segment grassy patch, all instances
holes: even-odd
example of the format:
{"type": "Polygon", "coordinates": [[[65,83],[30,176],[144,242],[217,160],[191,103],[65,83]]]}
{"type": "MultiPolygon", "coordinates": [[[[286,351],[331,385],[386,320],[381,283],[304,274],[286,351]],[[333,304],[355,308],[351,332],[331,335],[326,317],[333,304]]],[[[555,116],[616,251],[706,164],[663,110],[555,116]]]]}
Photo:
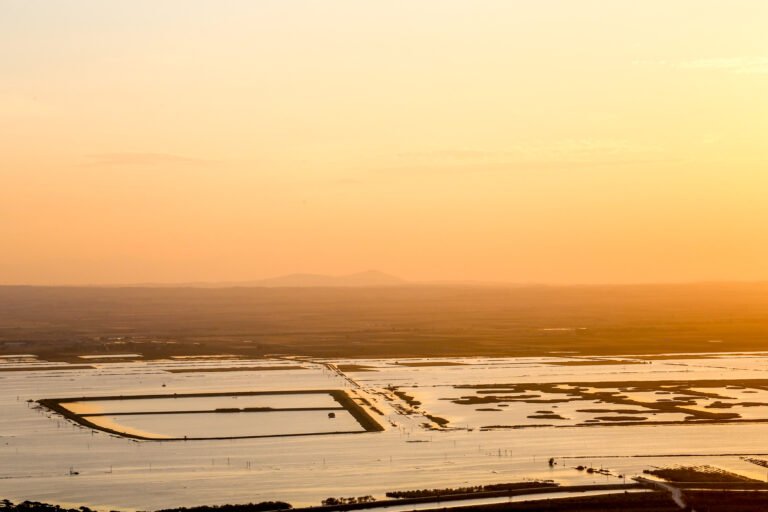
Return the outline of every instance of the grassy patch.
{"type": "Polygon", "coordinates": [[[164,369],[167,373],[212,373],[227,372],[250,371],[276,371],[299,370],[305,370],[305,367],[296,365],[282,365],[278,366],[246,366],[226,367],[202,368],[164,369]]]}
{"type": "Polygon", "coordinates": [[[659,468],[643,471],[646,473],[671,482],[733,483],[756,482],[760,481],[708,465],[701,465],[699,466],[680,466],[664,468],[659,468]]]}

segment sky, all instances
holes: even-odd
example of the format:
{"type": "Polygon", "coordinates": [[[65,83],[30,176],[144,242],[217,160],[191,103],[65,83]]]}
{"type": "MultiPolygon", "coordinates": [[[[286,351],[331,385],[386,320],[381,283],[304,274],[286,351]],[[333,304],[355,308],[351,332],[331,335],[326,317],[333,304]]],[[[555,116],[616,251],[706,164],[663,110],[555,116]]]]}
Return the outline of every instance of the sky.
{"type": "Polygon", "coordinates": [[[341,274],[375,268],[414,281],[494,281],[520,283],[631,283],[768,279],[768,3],[763,0],[430,0],[344,1],[252,0],[4,1],[0,5],[0,283],[49,285],[250,280],[297,272],[341,274]]]}

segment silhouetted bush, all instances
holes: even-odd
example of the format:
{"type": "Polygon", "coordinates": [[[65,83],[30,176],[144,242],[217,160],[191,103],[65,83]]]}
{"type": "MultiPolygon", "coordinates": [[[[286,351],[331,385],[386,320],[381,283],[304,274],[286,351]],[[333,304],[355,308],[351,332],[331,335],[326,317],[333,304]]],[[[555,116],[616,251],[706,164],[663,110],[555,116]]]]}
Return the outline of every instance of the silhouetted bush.
{"type": "Polygon", "coordinates": [[[282,510],[287,510],[293,508],[291,504],[278,501],[265,501],[267,502],[240,504],[232,504],[192,507],[189,508],[185,507],[169,509],[164,509],[156,512],[264,512],[282,510]]]}
{"type": "Polygon", "coordinates": [[[427,489],[404,491],[391,491],[386,493],[386,496],[392,498],[411,498],[434,497],[461,494],[469,494],[482,492],[501,491],[508,491],[533,488],[546,487],[555,487],[558,485],[553,482],[547,481],[536,481],[532,482],[527,482],[505,483],[466,487],[437,489],[427,489]]]}
{"type": "Polygon", "coordinates": [[[71,509],[63,508],[58,505],[54,505],[32,501],[25,501],[16,505],[7,499],[0,500],[0,511],[7,512],[95,512],[87,507],[80,507],[77,509],[71,509]]]}
{"type": "Polygon", "coordinates": [[[321,504],[324,506],[331,506],[344,505],[364,503],[368,503],[376,501],[374,497],[370,495],[365,496],[357,497],[330,497],[322,500],[321,504]]]}

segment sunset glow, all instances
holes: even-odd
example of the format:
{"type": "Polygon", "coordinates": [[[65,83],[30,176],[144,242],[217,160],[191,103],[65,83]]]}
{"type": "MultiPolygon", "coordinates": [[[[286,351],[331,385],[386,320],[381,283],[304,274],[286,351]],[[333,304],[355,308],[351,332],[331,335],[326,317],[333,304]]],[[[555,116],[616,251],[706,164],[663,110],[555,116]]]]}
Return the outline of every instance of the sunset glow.
{"type": "Polygon", "coordinates": [[[297,272],[343,274],[374,268],[413,281],[486,281],[522,283],[614,283],[768,279],[768,144],[768,3],[761,1],[443,1],[136,1],[130,2],[5,0],[0,15],[0,284],[85,284],[251,280],[297,272]]]}

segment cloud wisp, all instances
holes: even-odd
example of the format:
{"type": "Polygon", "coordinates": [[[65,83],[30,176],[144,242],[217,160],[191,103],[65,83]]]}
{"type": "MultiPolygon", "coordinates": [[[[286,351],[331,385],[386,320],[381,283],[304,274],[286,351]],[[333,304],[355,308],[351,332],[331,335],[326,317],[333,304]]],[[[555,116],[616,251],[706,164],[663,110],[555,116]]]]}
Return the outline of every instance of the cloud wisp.
{"type": "Polygon", "coordinates": [[[174,166],[196,166],[207,165],[214,161],[205,159],[167,153],[141,152],[120,152],[118,153],[104,153],[87,155],[85,165],[88,166],[128,166],[133,167],[174,166]]]}
{"type": "Polygon", "coordinates": [[[523,144],[510,147],[504,151],[496,151],[469,149],[449,149],[443,150],[403,152],[396,155],[397,160],[401,163],[458,167],[469,166],[475,170],[479,166],[490,169],[507,168],[511,165],[529,168],[544,168],[577,167],[607,165],[621,165],[654,162],[665,159],[664,151],[658,147],[633,143],[628,141],[617,140],[581,139],[579,140],[565,140],[556,142],[523,144]]]}
{"type": "Polygon", "coordinates": [[[686,70],[708,70],[719,71],[738,74],[768,74],[768,57],[746,56],[738,57],[712,58],[705,58],[686,60],[648,60],[634,61],[638,65],[654,65],[686,70]]]}

